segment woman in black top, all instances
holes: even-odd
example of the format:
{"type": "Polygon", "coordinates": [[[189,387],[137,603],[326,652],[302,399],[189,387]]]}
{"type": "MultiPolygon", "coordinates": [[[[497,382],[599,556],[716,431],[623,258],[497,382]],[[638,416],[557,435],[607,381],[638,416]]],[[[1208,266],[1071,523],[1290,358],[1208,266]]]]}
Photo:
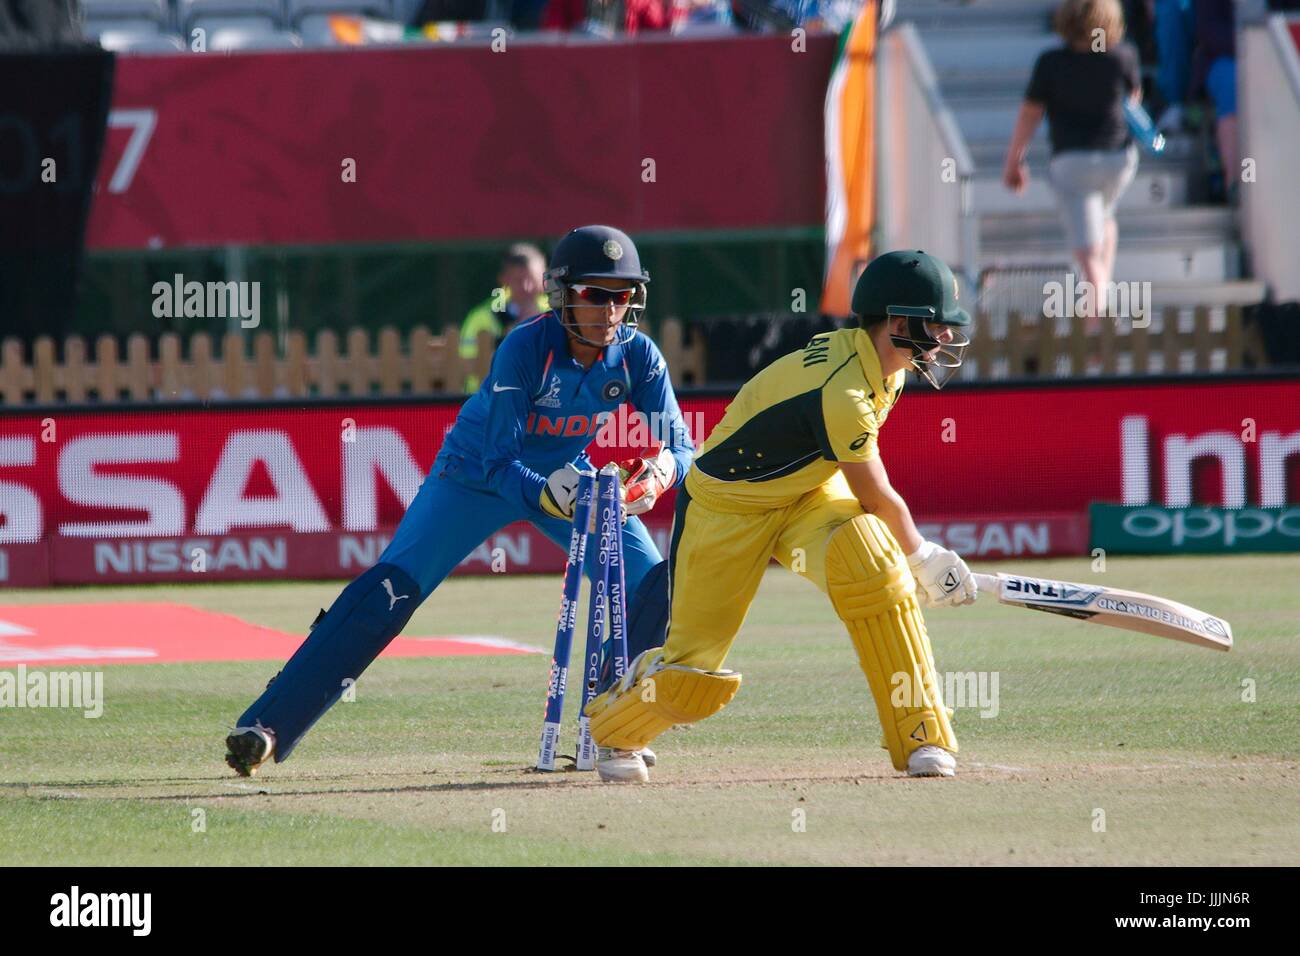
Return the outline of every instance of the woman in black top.
{"type": "MultiPolygon", "coordinates": [[[[1095,303],[1104,309],[1107,289],[1112,276],[1118,236],[1114,213],[1119,197],[1131,182],[1137,167],[1137,153],[1123,111],[1124,99],[1140,100],[1140,78],[1136,52],[1123,43],[1124,23],[1119,0],[1066,0],[1056,13],[1055,26],[1066,42],[1063,47],[1043,52],[1036,62],[1012,136],[1003,173],[1004,184],[1019,194],[1029,182],[1025,154],[1036,128],[1046,113],[1052,150],[1049,177],[1060,204],[1070,245],[1082,277],[1093,284],[1095,303]]],[[[1085,302],[1085,314],[1096,315],[1098,311],[1085,302]]]]}

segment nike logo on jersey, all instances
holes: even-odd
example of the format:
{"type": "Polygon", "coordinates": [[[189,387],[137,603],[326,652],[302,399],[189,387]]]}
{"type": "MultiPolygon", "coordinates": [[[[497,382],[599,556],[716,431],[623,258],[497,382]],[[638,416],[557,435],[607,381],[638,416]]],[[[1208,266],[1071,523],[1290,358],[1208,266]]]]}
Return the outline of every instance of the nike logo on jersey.
{"type": "Polygon", "coordinates": [[[521,390],[520,387],[512,386],[502,386],[494,382],[493,387],[493,392],[500,392],[508,390],[521,390]]]}

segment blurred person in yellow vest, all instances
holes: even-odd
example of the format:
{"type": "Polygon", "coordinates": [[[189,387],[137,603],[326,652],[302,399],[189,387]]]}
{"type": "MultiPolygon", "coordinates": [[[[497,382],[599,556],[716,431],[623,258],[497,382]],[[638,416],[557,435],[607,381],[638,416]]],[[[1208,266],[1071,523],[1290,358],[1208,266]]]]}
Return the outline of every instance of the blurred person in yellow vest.
{"type": "MultiPolygon", "coordinates": [[[[503,255],[497,277],[497,286],[490,297],[472,308],[462,322],[459,338],[459,354],[462,360],[472,361],[478,356],[478,337],[481,331],[491,332],[495,346],[518,321],[546,311],[549,306],[543,290],[544,255],[536,246],[528,243],[518,243],[510,246],[503,255]]],[[[466,375],[465,391],[471,394],[477,391],[481,382],[476,374],[466,375]]]]}

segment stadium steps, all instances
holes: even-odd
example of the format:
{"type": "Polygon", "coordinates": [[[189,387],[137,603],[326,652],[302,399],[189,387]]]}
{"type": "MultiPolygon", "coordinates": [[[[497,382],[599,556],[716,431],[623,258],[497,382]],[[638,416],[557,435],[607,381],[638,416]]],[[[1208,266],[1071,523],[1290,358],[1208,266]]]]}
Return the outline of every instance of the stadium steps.
{"type": "MultiPolygon", "coordinates": [[[[1052,0],[901,0],[895,21],[910,21],[917,30],[945,99],[975,165],[971,197],[978,219],[980,250],[977,271],[1070,262],[1063,226],[1046,176],[1050,152],[1045,123],[1038,130],[1027,155],[1031,184],[1019,197],[1001,185],[1001,173],[1008,143],[1036,55],[1060,43],[1051,29],[1052,0]]],[[[1138,279],[1202,290],[1211,301],[1220,299],[1208,290],[1241,276],[1241,253],[1235,212],[1225,207],[1198,205],[1205,191],[1202,149],[1192,136],[1172,136],[1163,156],[1141,155],[1136,179],[1121,199],[1118,216],[1120,239],[1115,279],[1138,279]]],[[[1231,286],[1225,295],[1235,302],[1255,288],[1251,284],[1231,286]]]]}
{"type": "MultiPolygon", "coordinates": [[[[971,152],[977,171],[972,184],[972,195],[975,208],[982,213],[1012,214],[1018,212],[1056,211],[1057,203],[1048,178],[1050,148],[1045,138],[1034,139],[1027,157],[1031,180],[1023,194],[1014,194],[1002,185],[1002,171],[1007,143],[1005,139],[984,140],[972,146],[971,152]]],[[[1186,207],[1194,201],[1200,188],[1200,156],[1196,142],[1190,137],[1172,137],[1164,155],[1157,156],[1142,155],[1133,182],[1120,199],[1119,210],[1124,211],[1186,207]]]]}
{"type": "MultiPolygon", "coordinates": [[[[1192,206],[1134,211],[1120,210],[1117,216],[1120,241],[1115,280],[1175,281],[1224,282],[1238,277],[1240,270],[1240,253],[1233,212],[1223,207],[1192,206]]],[[[1071,261],[1063,239],[1063,227],[1056,211],[980,214],[981,270],[1071,261]]]]}
{"type": "Polygon", "coordinates": [[[961,2],[957,0],[896,0],[895,20],[908,20],[916,24],[917,28],[926,30],[943,29],[956,22],[966,29],[1000,30],[1006,32],[1047,30],[1050,26],[1052,13],[1060,0],[977,0],[973,2],[961,2]]]}

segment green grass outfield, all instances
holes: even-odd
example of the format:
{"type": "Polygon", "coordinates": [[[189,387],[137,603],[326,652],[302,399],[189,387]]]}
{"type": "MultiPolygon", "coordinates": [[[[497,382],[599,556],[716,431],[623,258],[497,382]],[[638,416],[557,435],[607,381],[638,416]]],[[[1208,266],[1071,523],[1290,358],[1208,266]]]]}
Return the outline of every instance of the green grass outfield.
{"type": "MultiPolygon", "coordinates": [[[[1106,575],[1093,575],[1084,559],[1016,563],[1019,571],[1144,591],[1184,601],[1231,620],[1238,647],[1229,654],[1001,606],[992,601],[928,614],[939,671],[997,675],[997,706],[958,708],[959,772],[954,780],[908,780],[894,773],[878,743],[878,722],[849,641],[820,592],[781,569],[771,570],[728,662],[746,677],[740,695],[721,715],[658,739],[659,766],[649,787],[602,785],[589,773],[533,774],[548,664],[542,656],[381,660],[358,682],[356,702],[336,705],[288,761],[241,781],[222,762],[225,730],[277,669],[273,662],[104,666],[105,713],[96,721],[66,710],[0,709],[0,857],[8,864],[180,865],[371,864],[1294,864],[1300,846],[1300,556],[1111,559],[1106,575]]],[[[558,604],[557,577],[454,578],[417,612],[410,634],[495,633],[549,648],[558,604]]],[[[335,582],[4,591],[0,603],[175,600],[299,633],[341,588],[335,582]]],[[[561,752],[573,753],[573,692],[561,752]]]]}

